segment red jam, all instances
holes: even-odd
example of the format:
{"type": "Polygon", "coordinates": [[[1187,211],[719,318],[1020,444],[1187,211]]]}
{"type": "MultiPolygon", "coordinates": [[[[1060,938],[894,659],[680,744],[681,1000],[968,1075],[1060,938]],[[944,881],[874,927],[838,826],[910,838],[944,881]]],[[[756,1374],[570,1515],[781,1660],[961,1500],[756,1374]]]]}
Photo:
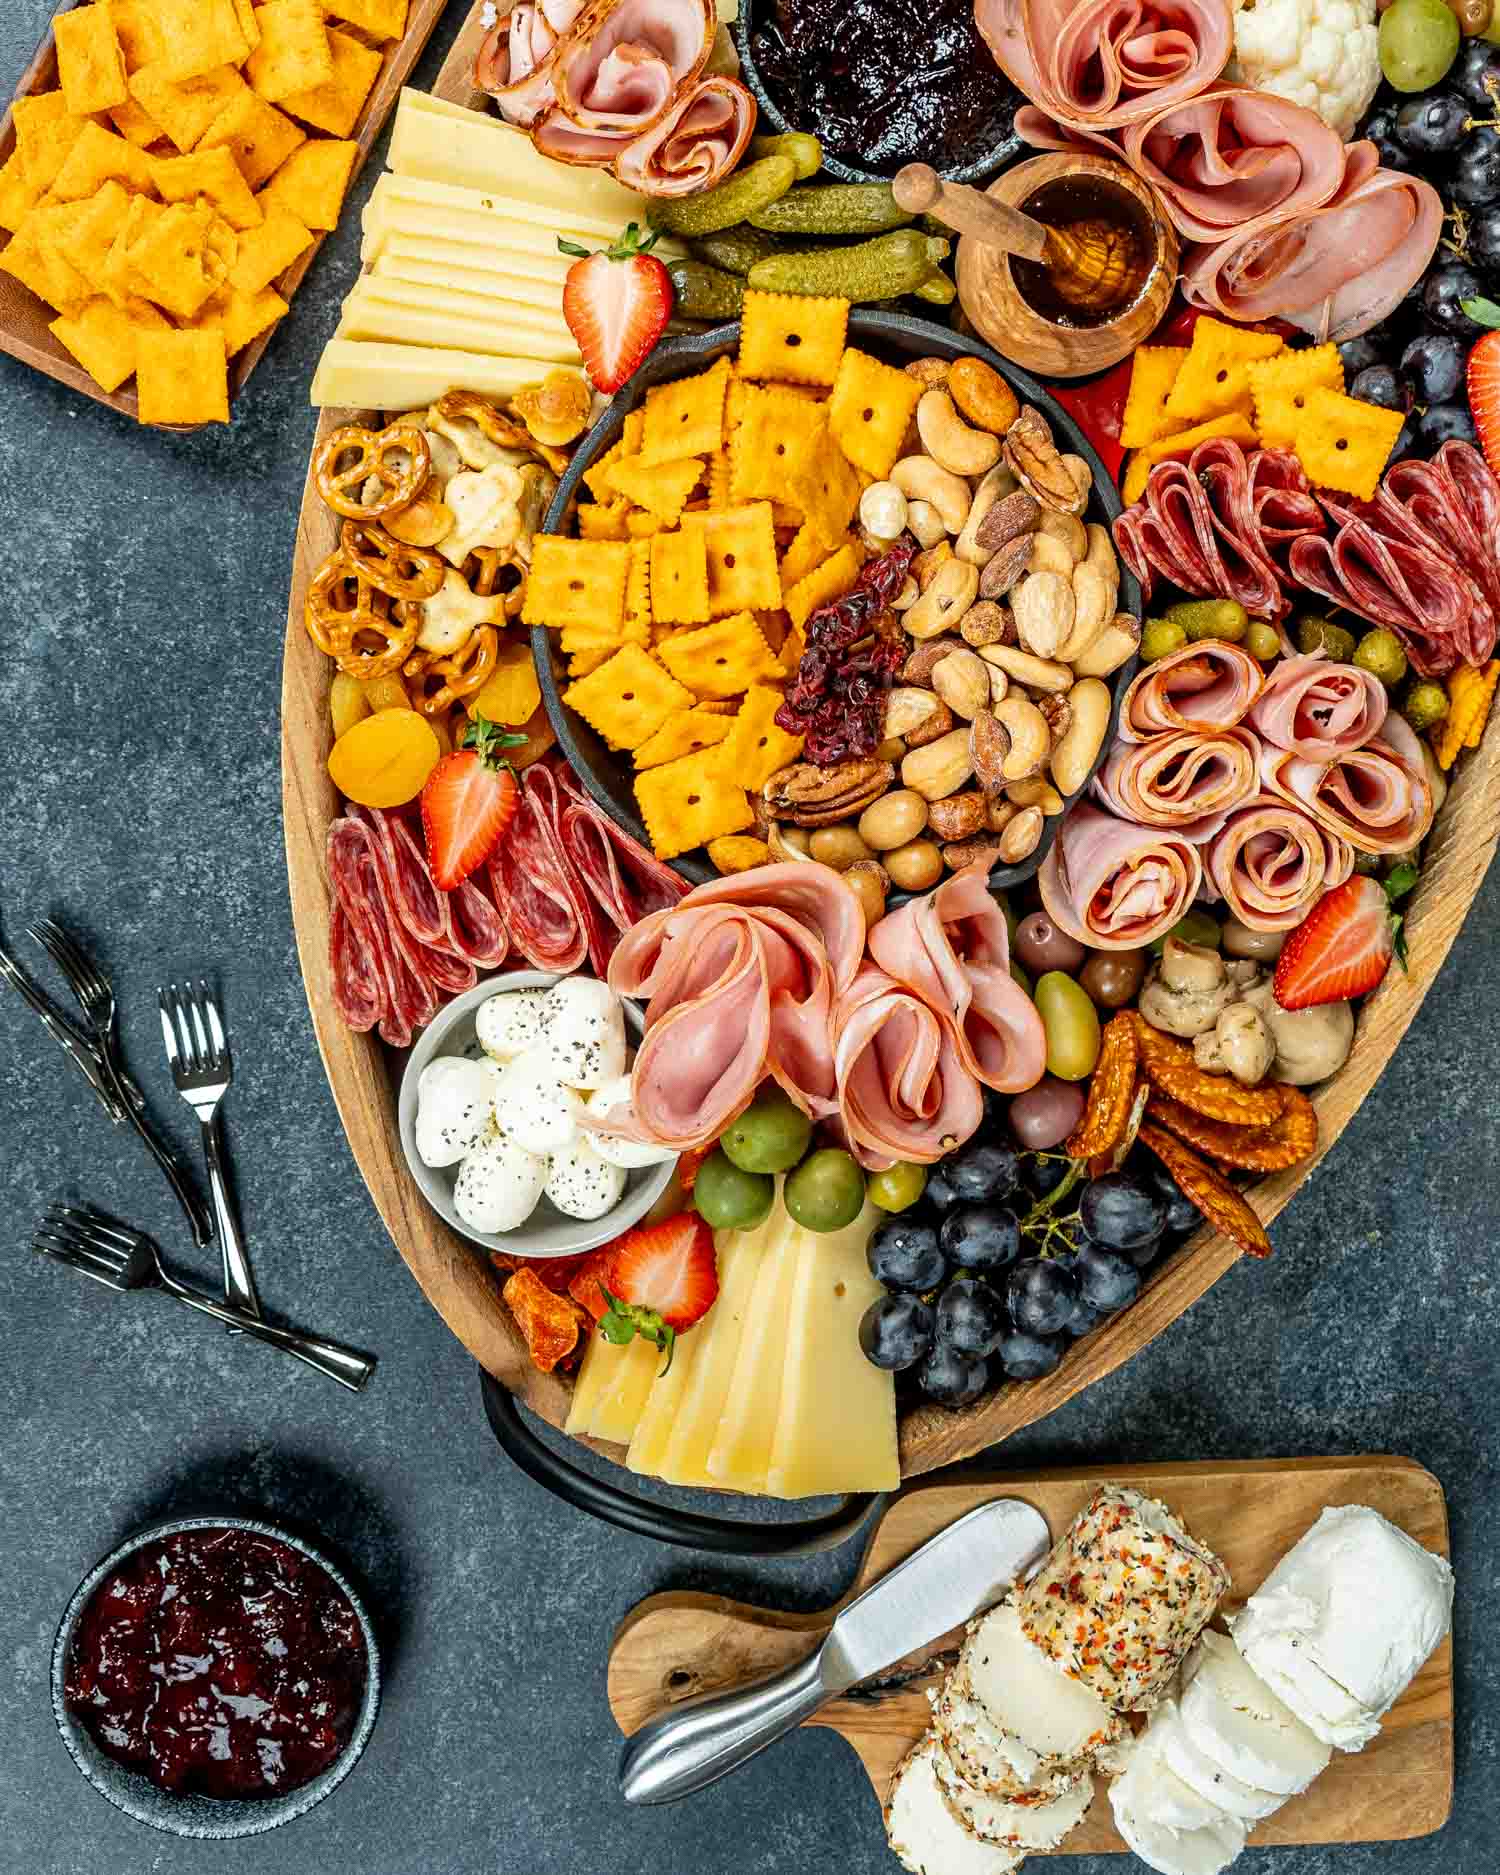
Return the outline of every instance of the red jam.
{"type": "Polygon", "coordinates": [[[68,1705],[107,1756],[145,1774],[163,1789],[224,1799],[257,1799],[284,1795],[316,1777],[336,1759],[352,1734],[366,1684],[367,1662],[363,1632],[351,1602],[320,1564],[284,1543],[243,1529],[218,1527],[180,1532],[141,1547],[101,1583],[83,1611],[72,1640],[64,1684],[68,1705]]]}

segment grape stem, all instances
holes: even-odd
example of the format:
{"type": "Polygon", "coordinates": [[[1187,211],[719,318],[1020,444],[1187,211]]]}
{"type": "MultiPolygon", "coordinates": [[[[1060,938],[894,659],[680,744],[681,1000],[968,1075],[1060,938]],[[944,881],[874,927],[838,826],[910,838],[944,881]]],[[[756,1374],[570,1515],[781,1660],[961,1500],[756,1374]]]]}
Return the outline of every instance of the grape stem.
{"type": "Polygon", "coordinates": [[[1038,1255],[1054,1254],[1059,1239],[1064,1252],[1072,1248],[1070,1229],[1079,1220],[1076,1210],[1065,1216],[1057,1215],[1057,1207],[1087,1175],[1087,1162],[1075,1158],[1069,1162],[1069,1169],[1057,1186],[1049,1193],[1037,1199],[1020,1222],[1022,1235],[1039,1239],[1038,1255]]]}

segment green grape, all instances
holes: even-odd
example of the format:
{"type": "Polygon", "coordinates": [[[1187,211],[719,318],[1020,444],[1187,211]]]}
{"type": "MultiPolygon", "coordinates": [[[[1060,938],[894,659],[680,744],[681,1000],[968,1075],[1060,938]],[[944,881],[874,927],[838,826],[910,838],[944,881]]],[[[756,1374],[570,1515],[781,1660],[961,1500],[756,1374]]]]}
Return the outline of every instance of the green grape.
{"type": "Polygon", "coordinates": [[[765,1086],[748,1107],[726,1130],[719,1143],[729,1162],[747,1172],[765,1174],[787,1171],[798,1163],[806,1152],[811,1136],[812,1122],[777,1085],[765,1086]]]}
{"type": "Polygon", "coordinates": [[[872,1175],[868,1183],[868,1194],[872,1202],[884,1212],[903,1212],[919,1201],[925,1189],[927,1174],[925,1166],[908,1162],[898,1162],[891,1167],[872,1175]]]}
{"type": "Polygon", "coordinates": [[[1396,90],[1407,93],[1422,92],[1438,84],[1453,63],[1459,50],[1461,35],[1457,17],[1444,0],[1395,0],[1380,20],[1378,32],[1379,61],[1385,78],[1396,90]]]}
{"type": "Polygon", "coordinates": [[[760,1224],[769,1214],[775,1195],[774,1179],[767,1175],[747,1172],[735,1165],[719,1150],[714,1150],[699,1168],[693,1189],[694,1205],[699,1214],[714,1229],[750,1229],[760,1224]]]}

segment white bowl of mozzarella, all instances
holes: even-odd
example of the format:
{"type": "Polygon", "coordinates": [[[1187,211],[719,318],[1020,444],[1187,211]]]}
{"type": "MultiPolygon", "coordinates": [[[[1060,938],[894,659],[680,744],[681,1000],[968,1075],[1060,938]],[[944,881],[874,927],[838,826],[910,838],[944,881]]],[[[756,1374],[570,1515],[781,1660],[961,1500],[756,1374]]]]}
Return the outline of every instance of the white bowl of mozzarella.
{"type": "Polygon", "coordinates": [[[534,1258],[578,1254],[608,1241],[644,1216],[670,1184],[677,1154],[590,1131],[590,1118],[629,1113],[630,1063],[643,1026],[640,1009],[593,978],[520,970],[489,979],[445,1006],[412,1047],[401,1085],[398,1120],[408,1165],[429,1202],[453,1228],[483,1247],[534,1258]]]}

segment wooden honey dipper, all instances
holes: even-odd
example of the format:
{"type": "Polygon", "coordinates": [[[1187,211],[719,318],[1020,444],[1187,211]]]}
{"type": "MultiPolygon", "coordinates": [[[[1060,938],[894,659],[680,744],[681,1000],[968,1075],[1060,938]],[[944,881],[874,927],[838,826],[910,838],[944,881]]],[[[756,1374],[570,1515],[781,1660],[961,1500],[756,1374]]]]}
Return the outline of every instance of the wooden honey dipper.
{"type": "Polygon", "coordinates": [[[1085,217],[1064,228],[1053,228],[975,188],[944,181],[929,164],[909,164],[894,177],[891,190],[899,207],[911,214],[929,214],[975,242],[1045,266],[1057,295],[1081,307],[1107,308],[1129,292],[1136,254],[1130,230],[1100,217],[1085,217]]]}

